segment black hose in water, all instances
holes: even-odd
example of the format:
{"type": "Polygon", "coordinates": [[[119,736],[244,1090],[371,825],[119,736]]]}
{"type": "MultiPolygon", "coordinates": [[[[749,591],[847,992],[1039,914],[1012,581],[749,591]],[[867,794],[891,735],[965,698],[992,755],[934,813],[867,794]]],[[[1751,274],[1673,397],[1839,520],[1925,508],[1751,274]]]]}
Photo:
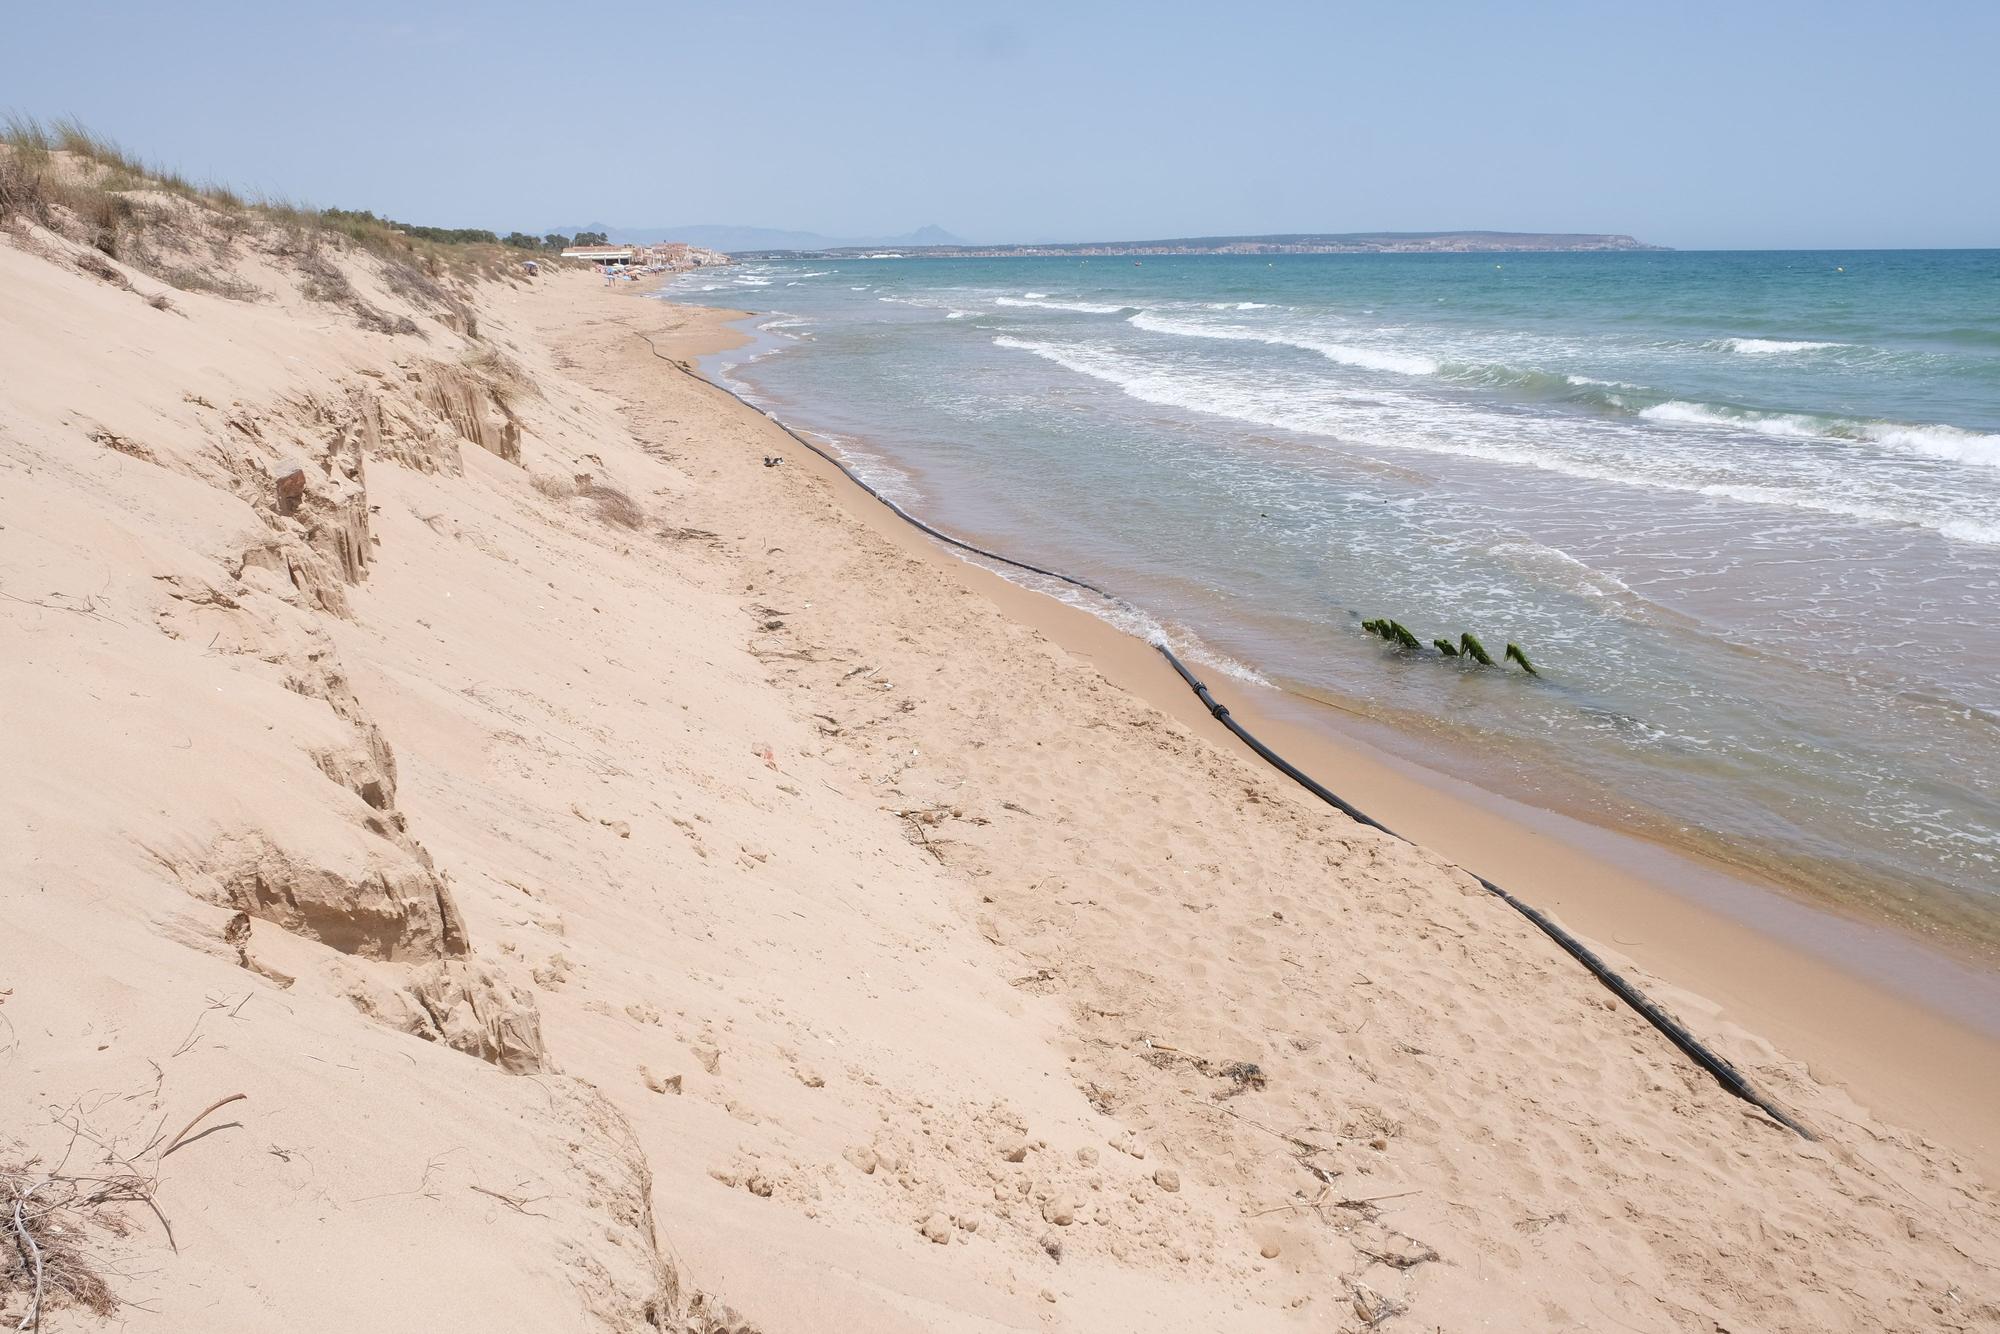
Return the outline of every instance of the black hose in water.
{"type": "MultiPolygon", "coordinates": [[[[1688,1029],[1607,964],[1584,943],[1536,909],[1483,876],[1468,872],[1485,889],[1521,914],[1731,1094],[1748,1103],[1809,1141],[1818,1138],[1794,1117],[1762,1093],[1727,1060],[1701,1043],[1688,1029]]],[[[947,545],[1011,567],[1054,579],[1096,594],[1120,606],[1132,609],[1132,603],[1087,580],[1021,561],[958,539],[917,518],[854,472],[846,463],[732,390],[698,374],[660,352],[646,333],[635,331],[655,355],[693,380],[726,394],[768,420],[797,443],[819,456],[906,522],[947,545]]],[[[1242,726],[1165,643],[1154,642],[1158,650],[1216,720],[1267,763],[1352,820],[1404,842],[1416,845],[1300,770],[1242,726]]]]}

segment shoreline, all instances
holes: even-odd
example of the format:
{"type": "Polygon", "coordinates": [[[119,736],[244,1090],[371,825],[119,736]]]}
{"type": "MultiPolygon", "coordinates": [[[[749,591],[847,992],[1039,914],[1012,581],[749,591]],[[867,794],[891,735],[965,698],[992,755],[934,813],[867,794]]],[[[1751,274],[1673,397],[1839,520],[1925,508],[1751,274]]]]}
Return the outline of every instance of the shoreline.
{"type": "MultiPolygon", "coordinates": [[[[1254,674],[1331,712],[1300,706],[1353,739],[1497,794],[1668,848],[1860,924],[1885,923],[1928,947],[1989,972],[2000,968],[2000,910],[1965,846],[1935,841],[1926,814],[1948,821],[1977,815],[1978,761],[1984,754],[1972,716],[1935,736],[1932,763],[1904,769],[1884,758],[1888,735],[1858,697],[1821,696],[1839,673],[1827,663],[1799,686],[1812,700],[1795,723],[1718,712],[1695,720],[1680,691],[1731,689],[1700,662],[1684,677],[1647,676],[1647,693],[1623,694],[1640,681],[1607,675],[1608,696],[1563,666],[1521,698],[1409,678],[1402,661],[1359,632],[1376,577],[1344,566],[1322,590],[1260,538],[1242,539],[1277,564],[1237,567],[1236,537],[1260,531],[1254,520],[1234,533],[1205,530],[1211,551],[1195,554],[1160,544],[1175,525],[1143,524],[1138,530],[1108,514],[1045,527],[1033,508],[1028,480],[1011,481],[993,458],[1015,457],[1013,445],[984,426],[956,436],[949,416],[916,412],[895,395],[874,405],[819,377],[837,363],[794,341],[798,319],[769,315],[747,322],[753,339],[742,349],[703,361],[704,368],[765,406],[836,440],[854,437],[848,459],[894,495],[925,498],[924,513],[999,551],[1015,548],[1111,582],[1185,641],[1254,666],[1254,674]],[[1911,775],[1937,786],[1935,811],[1912,810],[1911,775]],[[1966,802],[1954,805],[1949,774],[1964,765],[1966,802]],[[1631,732],[1644,742],[1592,741],[1592,731],[1631,732]],[[1867,788],[1855,775],[1882,771],[1867,788]]],[[[1290,431],[1230,446],[1273,475],[1311,474],[1318,451],[1288,438],[1290,431]]],[[[1673,604],[1641,598],[1628,616],[1578,612],[1566,625],[1587,639],[1623,634],[1614,623],[1675,625],[1673,604]]],[[[1783,694],[1770,668],[1783,655],[1744,645],[1740,654],[1701,630],[1689,635],[1764,683],[1742,700],[1783,694]]],[[[676,284],[672,300],[777,302],[789,311],[791,298],[763,288],[698,294],[676,284]]],[[[1200,502],[1159,478],[1161,515],[1200,502]]],[[[1034,420],[1021,420],[1022,445],[1049,448],[1034,420]]],[[[1875,690],[1875,677],[1849,674],[1848,687],[1875,690]]],[[[1550,611],[1526,593],[1536,616],[1550,611]]]]}
{"type": "MultiPolygon", "coordinates": [[[[1843,1085],[1875,1113],[1945,1139],[2000,1178],[2000,977],[1890,922],[1860,920],[1761,881],[1742,868],[1491,793],[1379,748],[1324,719],[1307,719],[1316,702],[1276,686],[1261,686],[1209,672],[1209,684],[1243,723],[1292,761],[1430,851],[1494,879],[1590,940],[1604,957],[1685,1016],[1736,1024],[1809,1063],[1817,1079],[1843,1085]]],[[[1066,604],[940,546],[893,515],[833,467],[779,435],[795,461],[834,483],[843,511],[878,534],[951,570],[1010,617],[1096,667],[1103,676],[1221,748],[1249,754],[1198,702],[1149,644],[1083,609],[1066,604]]],[[[740,325],[754,313],[675,301],[671,307],[700,317],[700,328],[660,339],[663,354],[689,361],[738,348],[755,337],[740,325]]],[[[697,375],[731,410],[767,420],[697,375]]],[[[623,295],[651,297],[657,284],[623,295]]]]}

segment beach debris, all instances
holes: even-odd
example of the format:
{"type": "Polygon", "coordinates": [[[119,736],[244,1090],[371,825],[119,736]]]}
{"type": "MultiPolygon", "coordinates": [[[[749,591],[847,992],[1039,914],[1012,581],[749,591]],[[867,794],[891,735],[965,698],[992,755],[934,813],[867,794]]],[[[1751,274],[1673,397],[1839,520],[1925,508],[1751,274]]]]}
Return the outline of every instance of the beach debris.
{"type": "MultiPolygon", "coordinates": [[[[1445,637],[1432,638],[1430,645],[1444,658],[1468,657],[1480,666],[1496,666],[1495,661],[1476,635],[1467,631],[1462,633],[1456,643],[1445,637]]],[[[1424,646],[1417,636],[1399,621],[1392,618],[1372,618],[1361,622],[1361,629],[1405,650],[1421,652],[1424,646]]],[[[1527,675],[1539,677],[1540,673],[1518,643],[1509,641],[1505,647],[1502,660],[1518,664],[1527,675]]]]}
{"type": "Polygon", "coordinates": [[[763,459],[763,465],[767,468],[773,468],[781,465],[783,461],[782,457],[772,456],[765,456],[763,459]]]}
{"type": "Polygon", "coordinates": [[[1231,1082],[1233,1086],[1231,1093],[1262,1089],[1266,1086],[1267,1076],[1255,1062],[1230,1062],[1216,1072],[1218,1076],[1231,1082]]]}
{"type": "Polygon", "coordinates": [[[1366,1327],[1372,1328],[1379,1325],[1404,1309],[1402,1305],[1379,1293],[1361,1282],[1348,1281],[1352,1310],[1366,1327]]]}
{"type": "Polygon", "coordinates": [[[1363,629],[1380,637],[1386,641],[1408,649],[1421,649],[1421,644],[1415,635],[1399,622],[1393,619],[1385,618],[1363,622],[1363,629]]]}

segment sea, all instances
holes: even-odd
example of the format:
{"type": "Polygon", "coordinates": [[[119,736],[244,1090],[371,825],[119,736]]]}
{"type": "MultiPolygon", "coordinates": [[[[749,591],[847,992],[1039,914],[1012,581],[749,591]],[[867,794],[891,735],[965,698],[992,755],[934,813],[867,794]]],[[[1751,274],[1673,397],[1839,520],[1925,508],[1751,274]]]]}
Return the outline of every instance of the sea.
{"type": "Polygon", "coordinates": [[[1493,792],[1717,859],[1827,902],[1990,951],[2000,942],[2000,250],[854,259],[750,262],[678,276],[664,298],[755,311],[749,345],[709,360],[708,372],[832,449],[915,513],[969,539],[1117,590],[1136,613],[1057,586],[1044,590],[1180,648],[1217,679],[1265,682],[1402,757],[1493,792]],[[1363,625],[1387,617],[1410,629],[1421,648],[1387,642],[1363,625]],[[1471,633],[1495,664],[1441,651],[1471,633]],[[1501,656],[1516,644],[1537,674],[1501,656]]]}

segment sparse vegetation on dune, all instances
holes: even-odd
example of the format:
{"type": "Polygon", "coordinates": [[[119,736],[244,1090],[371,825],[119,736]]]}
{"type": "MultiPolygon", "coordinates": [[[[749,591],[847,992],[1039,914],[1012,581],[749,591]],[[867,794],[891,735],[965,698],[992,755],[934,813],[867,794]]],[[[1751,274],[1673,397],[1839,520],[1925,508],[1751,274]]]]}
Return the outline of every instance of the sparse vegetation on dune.
{"type": "MultiPolygon", "coordinates": [[[[357,264],[384,288],[469,338],[479,336],[468,298],[474,284],[486,281],[526,282],[519,251],[488,230],[438,228],[399,223],[365,211],[318,208],[280,199],[248,199],[226,186],[193,182],[179,172],[147,163],[76,121],[12,117],[0,123],[0,227],[38,226],[176,289],[243,301],[262,300],[273,295],[238,271],[234,260],[252,251],[284,262],[305,299],[345,308],[363,327],[390,334],[423,334],[416,321],[388,317],[358,289],[350,271],[357,264]]],[[[117,268],[105,264],[86,266],[107,281],[124,281],[117,268]]]]}

